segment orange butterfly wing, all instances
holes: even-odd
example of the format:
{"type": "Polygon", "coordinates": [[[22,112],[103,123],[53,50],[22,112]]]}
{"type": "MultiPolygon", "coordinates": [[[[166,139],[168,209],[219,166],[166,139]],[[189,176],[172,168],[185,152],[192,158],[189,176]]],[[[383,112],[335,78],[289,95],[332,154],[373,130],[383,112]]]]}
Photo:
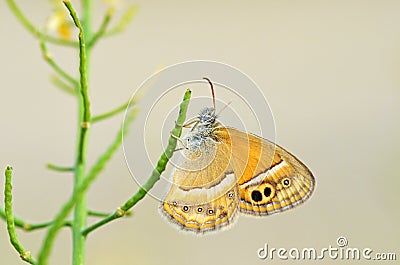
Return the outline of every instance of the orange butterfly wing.
{"type": "Polygon", "coordinates": [[[230,163],[231,153],[231,147],[227,138],[224,142],[216,142],[210,139],[207,144],[204,144],[203,149],[201,153],[193,153],[189,151],[186,157],[182,157],[178,168],[174,169],[171,179],[171,185],[166,195],[161,204],[160,210],[163,216],[183,230],[198,233],[203,233],[216,230],[227,227],[235,221],[237,216],[239,205],[239,197],[236,178],[230,163]]]}
{"type": "Polygon", "coordinates": [[[315,186],[315,180],[310,170],[298,159],[293,155],[281,147],[267,140],[254,135],[243,132],[233,128],[225,128],[221,127],[214,133],[221,135],[220,139],[229,139],[232,147],[232,164],[238,183],[240,201],[239,206],[241,212],[247,214],[259,216],[264,216],[283,211],[294,207],[306,201],[311,195],[315,186]]]}

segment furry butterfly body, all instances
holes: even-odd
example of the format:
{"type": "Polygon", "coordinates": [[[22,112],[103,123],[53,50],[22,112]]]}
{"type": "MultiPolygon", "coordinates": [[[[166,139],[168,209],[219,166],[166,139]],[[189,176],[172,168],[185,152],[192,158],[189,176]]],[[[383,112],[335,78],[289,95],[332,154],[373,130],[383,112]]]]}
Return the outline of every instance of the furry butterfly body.
{"type": "Polygon", "coordinates": [[[308,168],[294,156],[281,147],[263,138],[231,128],[222,126],[216,119],[215,108],[207,108],[202,110],[197,119],[193,121],[194,125],[182,141],[185,147],[182,151],[183,155],[178,162],[179,167],[172,172],[171,185],[165,197],[161,203],[161,212],[169,221],[185,231],[190,231],[196,233],[203,233],[228,228],[236,219],[239,213],[256,216],[265,216],[292,208],[306,201],[312,194],[315,184],[314,177],[308,168]]]}

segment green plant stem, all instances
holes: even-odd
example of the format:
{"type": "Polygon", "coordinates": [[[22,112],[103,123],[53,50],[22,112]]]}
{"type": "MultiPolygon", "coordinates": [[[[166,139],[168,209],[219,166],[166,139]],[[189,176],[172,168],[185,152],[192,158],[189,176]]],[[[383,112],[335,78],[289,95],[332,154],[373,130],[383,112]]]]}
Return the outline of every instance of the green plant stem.
{"type": "Polygon", "coordinates": [[[63,225],[66,218],[71,211],[74,206],[76,201],[80,199],[81,195],[78,191],[74,191],[74,192],[69,201],[65,204],[63,206],[58,214],[55,218],[48,230],[45,237],[41,248],[39,252],[38,260],[40,265],[44,265],[48,264],[48,259],[54,245],[54,241],[57,234],[60,229],[63,225]]]}
{"type": "Polygon", "coordinates": [[[109,37],[114,35],[120,33],[125,30],[135,16],[138,10],[138,6],[136,5],[131,5],[122,16],[121,18],[116,24],[113,28],[103,34],[104,37],[109,37]]]}
{"type": "MultiPolygon", "coordinates": [[[[121,128],[113,142],[107,149],[98,159],[94,165],[92,166],[84,180],[84,185],[88,186],[96,179],[99,174],[105,167],[106,163],[110,160],[112,156],[118,149],[122,143],[123,139],[123,135],[128,134],[129,126],[136,117],[138,113],[138,109],[134,109],[127,115],[124,126],[121,126],[121,128]]],[[[84,190],[88,189],[84,186],[84,190]]]]}
{"type": "Polygon", "coordinates": [[[82,234],[86,236],[91,232],[104,225],[114,220],[124,216],[128,210],[134,206],[141,200],[160,178],[161,173],[164,171],[169,160],[172,156],[176,148],[177,142],[177,138],[181,136],[182,128],[181,124],[185,122],[186,118],[186,114],[191,94],[191,90],[187,90],[185,94],[182,102],[180,108],[179,114],[174,128],[171,132],[171,136],[169,139],[168,145],[158,161],[156,168],[152,172],[151,176],[143,186],[129,199],[120,207],[113,213],[103,219],[92,225],[83,230],[82,234]]]}
{"type": "MultiPolygon", "coordinates": [[[[82,16],[83,25],[82,25],[76,12],[69,0],[64,0],[64,3],[69,12],[71,17],[73,20],[75,25],[79,30],[78,39],[79,37],[79,54],[80,62],[79,66],[80,78],[79,116],[78,140],[77,147],[75,169],[75,174],[74,191],[78,189],[82,184],[84,180],[86,171],[86,164],[87,148],[91,116],[90,109],[90,102],[88,94],[88,84],[90,49],[86,45],[91,36],[91,10],[92,12],[91,0],[83,0],[82,2],[83,18],[82,16]]],[[[74,213],[73,232],[73,252],[72,263],[75,265],[79,265],[84,264],[85,258],[85,237],[81,234],[81,230],[86,226],[87,214],[86,192],[79,193],[79,200],[74,201],[76,202],[74,213]]]]}
{"type": "Polygon", "coordinates": [[[49,169],[60,172],[74,172],[74,167],[65,167],[59,166],[49,163],[45,166],[49,169]]]}
{"type": "MultiPolygon", "coordinates": [[[[89,57],[89,52],[86,47],[86,40],[85,31],[81,24],[77,14],[70,1],[68,0],[64,0],[65,5],[69,11],[72,18],[76,26],[79,30],[78,39],[79,37],[79,55],[80,61],[79,59],[80,85],[81,103],[80,105],[82,110],[82,114],[80,120],[84,123],[90,123],[90,103],[88,93],[88,79],[89,57]]],[[[84,128],[90,126],[87,124],[85,125],[79,124],[84,128]]],[[[84,17],[84,21],[88,22],[88,18],[84,17]]],[[[91,1],[84,1],[85,3],[91,1]]],[[[88,12],[84,12],[85,15],[88,12]]]]}
{"type": "Polygon", "coordinates": [[[90,48],[95,45],[100,38],[104,35],[108,26],[115,11],[115,9],[113,8],[109,8],[98,31],[95,33],[89,42],[88,45],[90,48]]]}
{"type": "Polygon", "coordinates": [[[26,251],[21,244],[18,239],[15,229],[15,222],[12,207],[12,167],[7,165],[5,172],[5,187],[4,192],[5,214],[6,220],[9,237],[11,243],[16,250],[20,255],[21,259],[31,264],[36,264],[36,261],[32,257],[30,251],[26,251]]]}
{"type": "Polygon", "coordinates": [[[92,124],[93,123],[104,120],[113,116],[125,110],[129,106],[133,106],[134,103],[129,104],[129,101],[122,105],[108,112],[98,115],[93,116],[91,120],[92,124]]]}
{"type": "Polygon", "coordinates": [[[21,24],[22,25],[31,33],[37,38],[46,40],[55,44],[72,47],[77,47],[78,43],[74,41],[63,40],[61,39],[46,35],[37,29],[25,16],[13,0],[6,0],[7,3],[10,9],[21,24]]]}
{"type": "Polygon", "coordinates": [[[93,166],[89,172],[87,176],[83,181],[81,185],[75,189],[70,199],[63,206],[58,214],[55,218],[52,225],[47,232],[43,244],[39,253],[39,265],[46,265],[47,261],[52,249],[55,238],[59,230],[63,225],[65,219],[73,208],[76,202],[80,201],[82,196],[89,188],[91,183],[95,180],[99,173],[103,170],[105,166],[112,156],[122,143],[122,136],[128,133],[129,125],[136,117],[138,110],[134,108],[129,114],[126,119],[125,124],[120,130],[117,134],[117,136],[111,145],[107,149],[99,158],[93,166]]]}
{"type": "MultiPolygon", "coordinates": [[[[53,221],[46,222],[40,223],[29,223],[18,217],[14,215],[14,221],[15,227],[17,227],[22,229],[25,231],[33,231],[41,229],[48,227],[52,225],[53,221]]],[[[6,220],[6,216],[5,211],[1,206],[0,211],[0,217],[5,220],[6,220]]],[[[63,226],[67,226],[71,227],[72,226],[70,221],[66,221],[63,226]]]]}
{"type": "Polygon", "coordinates": [[[88,215],[94,217],[105,217],[109,215],[109,213],[100,212],[92,210],[88,210],[88,215]]]}
{"type": "Polygon", "coordinates": [[[79,87],[79,84],[77,80],[63,70],[54,60],[49,52],[46,44],[44,39],[40,39],[40,46],[44,60],[52,67],[55,72],[69,82],[75,87],[79,87]]]}
{"type": "MultiPolygon", "coordinates": [[[[59,212],[51,222],[32,224],[27,223],[13,215],[11,209],[11,172],[8,186],[7,181],[6,190],[10,191],[5,200],[6,204],[4,215],[9,228],[10,237],[12,243],[16,249],[21,251],[21,257],[28,262],[36,263],[31,257],[29,252],[25,251],[19,243],[15,233],[15,227],[21,227],[28,231],[48,227],[45,237],[38,256],[38,264],[47,265],[51,251],[54,246],[54,241],[61,227],[66,226],[72,226],[73,240],[73,265],[84,264],[85,244],[85,237],[81,232],[86,226],[87,214],[99,217],[105,217],[106,213],[88,212],[86,204],[86,193],[91,183],[95,180],[122,142],[122,136],[118,136],[86,175],[86,169],[87,165],[86,161],[89,129],[91,120],[90,105],[88,93],[88,83],[90,55],[90,48],[102,37],[106,35],[106,30],[112,14],[108,13],[99,30],[94,37],[91,29],[93,0],[81,0],[82,6],[82,20],[80,21],[70,1],[66,0],[63,1],[79,31],[79,42],[61,40],[48,35],[44,32],[39,31],[24,15],[13,0],[6,0],[11,10],[24,27],[40,40],[40,45],[45,59],[49,64],[62,79],[54,79],[52,83],[71,94],[78,95],[79,103],[79,112],[76,157],[74,168],[66,168],[50,165],[51,169],[62,171],[74,171],[74,189],[70,199],[63,205],[59,212]],[[79,69],[80,77],[78,81],[63,70],[52,58],[47,50],[46,41],[52,43],[74,47],[79,47],[79,69]],[[73,221],[65,220],[74,208],[73,221]],[[69,82],[63,83],[64,79],[69,82]]],[[[121,20],[117,30],[124,30],[128,16],[121,20]]],[[[134,109],[128,119],[132,121],[136,113],[134,109]]],[[[122,127],[120,133],[121,135],[126,132],[128,128],[122,127]]],[[[132,10],[126,15],[132,14],[132,10]]],[[[0,208],[0,216],[3,214],[0,208]]]]}
{"type": "Polygon", "coordinates": [[[71,95],[76,96],[78,93],[78,88],[79,86],[78,83],[76,83],[78,86],[73,85],[73,86],[70,85],[66,83],[57,76],[56,75],[52,75],[50,79],[51,83],[55,86],[59,88],[63,91],[71,95]]]}

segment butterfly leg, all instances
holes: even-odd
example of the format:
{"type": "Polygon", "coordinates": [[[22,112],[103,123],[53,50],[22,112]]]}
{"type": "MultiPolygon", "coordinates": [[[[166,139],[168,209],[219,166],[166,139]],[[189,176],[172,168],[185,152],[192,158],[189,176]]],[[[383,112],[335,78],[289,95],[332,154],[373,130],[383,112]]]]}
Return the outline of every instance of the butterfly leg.
{"type": "Polygon", "coordinates": [[[187,128],[191,127],[192,124],[197,123],[198,123],[198,117],[194,117],[190,119],[185,122],[186,123],[180,124],[176,122],[178,121],[175,121],[175,125],[180,127],[187,128]]]}
{"type": "Polygon", "coordinates": [[[180,147],[182,148],[178,148],[173,151],[174,152],[181,151],[187,149],[184,147],[180,147]]]}
{"type": "Polygon", "coordinates": [[[184,141],[179,137],[178,137],[171,132],[173,131],[170,131],[170,136],[175,139],[181,143],[183,147],[181,148],[175,149],[174,152],[177,151],[185,149],[188,149],[188,147],[186,146],[184,141]]]}

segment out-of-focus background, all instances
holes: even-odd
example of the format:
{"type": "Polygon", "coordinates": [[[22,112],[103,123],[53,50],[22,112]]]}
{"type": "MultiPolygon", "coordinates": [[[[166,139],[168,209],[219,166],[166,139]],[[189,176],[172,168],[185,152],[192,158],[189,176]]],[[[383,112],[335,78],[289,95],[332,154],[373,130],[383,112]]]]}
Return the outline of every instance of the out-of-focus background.
{"type": "MultiPolygon", "coordinates": [[[[237,67],[253,78],[266,95],[276,121],[276,141],[301,158],[310,168],[316,177],[317,185],[314,195],[306,204],[293,210],[266,218],[241,217],[233,229],[209,236],[197,237],[179,232],[165,222],[158,213],[158,201],[148,196],[135,207],[133,217],[115,221],[90,235],[87,242],[87,264],[264,264],[271,261],[258,259],[256,251],[267,243],[270,247],[299,248],[312,247],[319,249],[335,245],[339,235],[347,238],[349,247],[370,248],[375,252],[396,252],[399,260],[400,217],[399,196],[400,176],[398,162],[400,155],[400,1],[301,1],[167,1],[136,1],[140,9],[132,24],[123,34],[101,41],[93,52],[90,82],[92,113],[101,113],[122,104],[145,79],[161,67],[189,60],[200,59],[218,61],[237,67]]],[[[76,129],[76,104],[73,98],[61,92],[48,82],[52,69],[42,60],[38,42],[17,21],[3,0],[0,4],[0,74],[1,78],[0,129],[0,165],[3,170],[8,163],[14,167],[14,213],[30,222],[50,221],[72,190],[72,175],[48,171],[44,165],[49,162],[69,166],[74,160],[76,129]]],[[[89,191],[88,203],[93,210],[113,211],[138,189],[130,175],[121,149],[89,191]]],[[[122,115],[92,126],[89,154],[91,164],[112,140],[123,119],[122,115]]],[[[41,29],[52,12],[49,1],[18,1],[26,15],[41,29]]],[[[51,259],[51,264],[71,264],[71,239],[68,227],[59,234],[51,259]]],[[[0,221],[0,264],[22,264],[18,256],[9,243],[4,222],[0,221]]],[[[67,69],[76,74],[77,53],[69,48],[49,46],[54,58],[67,69]]],[[[27,233],[18,230],[22,245],[36,254],[44,234],[40,231],[27,233]]],[[[103,1],[95,1],[95,20],[98,26],[107,7],[103,1]]],[[[293,264],[299,261],[273,259],[276,263],[293,264]]],[[[339,262],[326,257],[321,263],[332,264],[339,262]]],[[[120,1],[118,16],[128,4],[120,1]]],[[[355,264],[370,264],[379,262],[360,260],[355,264]]]]}

